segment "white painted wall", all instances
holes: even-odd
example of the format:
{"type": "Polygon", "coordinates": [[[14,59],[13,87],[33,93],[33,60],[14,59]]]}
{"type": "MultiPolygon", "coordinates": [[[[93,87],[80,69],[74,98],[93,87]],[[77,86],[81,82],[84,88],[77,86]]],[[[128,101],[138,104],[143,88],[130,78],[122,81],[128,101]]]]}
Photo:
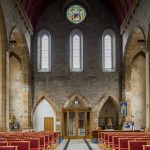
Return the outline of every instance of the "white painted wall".
{"type": "Polygon", "coordinates": [[[35,111],[34,110],[33,119],[33,128],[37,131],[44,131],[44,117],[54,117],[54,130],[56,130],[56,123],[55,125],[56,120],[56,116],[51,106],[47,101],[48,100],[43,99],[38,105],[35,111]]]}

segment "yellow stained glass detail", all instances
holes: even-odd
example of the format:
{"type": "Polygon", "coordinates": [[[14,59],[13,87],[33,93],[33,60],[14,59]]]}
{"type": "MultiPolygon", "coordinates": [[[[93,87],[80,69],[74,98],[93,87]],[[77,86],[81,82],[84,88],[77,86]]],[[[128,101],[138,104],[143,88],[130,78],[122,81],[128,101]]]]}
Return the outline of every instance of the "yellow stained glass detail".
{"type": "Polygon", "coordinates": [[[74,5],[70,6],[67,10],[67,12],[66,16],[67,14],[67,19],[71,22],[75,24],[81,23],[81,22],[85,20],[87,14],[86,11],[82,6],[78,5],[74,5]]]}

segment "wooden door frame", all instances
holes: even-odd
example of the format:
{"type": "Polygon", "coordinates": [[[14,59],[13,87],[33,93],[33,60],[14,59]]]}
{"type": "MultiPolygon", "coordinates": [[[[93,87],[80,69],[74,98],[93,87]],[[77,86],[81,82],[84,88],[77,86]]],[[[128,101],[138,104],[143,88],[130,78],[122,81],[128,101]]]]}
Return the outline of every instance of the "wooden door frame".
{"type": "Polygon", "coordinates": [[[92,129],[92,113],[91,108],[79,107],[78,108],[74,107],[73,108],[71,107],[62,107],[62,134],[63,138],[72,139],[78,139],[76,138],[81,139],[91,138],[91,135],[87,135],[87,112],[90,112],[90,129],[92,129]],[[74,136],[70,137],[69,134],[69,112],[75,112],[76,128],[76,136],[74,136]],[[77,131],[78,123],[78,112],[85,112],[84,114],[84,118],[85,124],[84,122],[85,130],[85,136],[78,136],[78,129],[77,131]],[[65,124],[64,119],[64,112],[67,112],[67,126],[66,124],[67,130],[66,130],[67,132],[67,136],[64,135],[64,122],[65,124]]]}

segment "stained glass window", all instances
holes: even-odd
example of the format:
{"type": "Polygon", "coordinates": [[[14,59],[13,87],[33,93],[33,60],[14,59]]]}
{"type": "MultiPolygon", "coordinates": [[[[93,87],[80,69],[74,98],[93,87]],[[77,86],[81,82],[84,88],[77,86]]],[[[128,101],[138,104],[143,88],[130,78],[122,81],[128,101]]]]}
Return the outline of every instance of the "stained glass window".
{"type": "Polygon", "coordinates": [[[80,23],[85,20],[85,19],[87,15],[86,11],[82,6],[78,5],[74,5],[70,6],[67,10],[67,14],[66,12],[67,18],[68,20],[73,23],[76,24],[80,23]]]}

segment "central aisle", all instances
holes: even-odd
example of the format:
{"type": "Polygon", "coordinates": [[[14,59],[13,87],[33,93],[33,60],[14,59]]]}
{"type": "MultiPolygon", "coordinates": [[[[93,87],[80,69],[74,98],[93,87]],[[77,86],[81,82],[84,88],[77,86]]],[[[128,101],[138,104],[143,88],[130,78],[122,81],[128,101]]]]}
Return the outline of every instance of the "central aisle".
{"type": "Polygon", "coordinates": [[[82,139],[73,139],[69,140],[65,139],[61,142],[61,145],[60,143],[56,149],[57,150],[101,150],[98,146],[97,144],[93,143],[92,144],[90,139],[87,139],[86,141],[82,139]]]}
{"type": "Polygon", "coordinates": [[[89,150],[88,146],[87,145],[83,139],[71,139],[68,146],[67,150],[89,150]]]}

